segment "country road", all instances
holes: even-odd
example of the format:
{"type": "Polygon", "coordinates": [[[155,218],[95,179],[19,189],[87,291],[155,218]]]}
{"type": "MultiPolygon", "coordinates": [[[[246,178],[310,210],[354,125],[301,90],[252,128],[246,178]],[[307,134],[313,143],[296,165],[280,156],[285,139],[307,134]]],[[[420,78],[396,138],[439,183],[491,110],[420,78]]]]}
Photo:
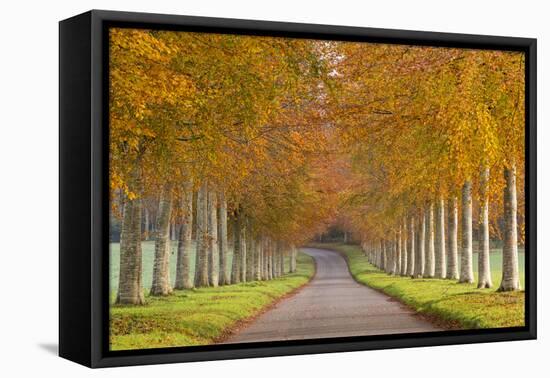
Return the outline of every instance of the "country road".
{"type": "Polygon", "coordinates": [[[441,330],[418,316],[414,312],[388,296],[358,283],[351,277],[345,259],[336,252],[321,249],[305,248],[303,251],[315,259],[317,268],[316,274],[312,281],[295,295],[282,301],[269,311],[261,315],[251,323],[229,338],[225,343],[233,343],[337,337],[436,331],[441,330]]]}

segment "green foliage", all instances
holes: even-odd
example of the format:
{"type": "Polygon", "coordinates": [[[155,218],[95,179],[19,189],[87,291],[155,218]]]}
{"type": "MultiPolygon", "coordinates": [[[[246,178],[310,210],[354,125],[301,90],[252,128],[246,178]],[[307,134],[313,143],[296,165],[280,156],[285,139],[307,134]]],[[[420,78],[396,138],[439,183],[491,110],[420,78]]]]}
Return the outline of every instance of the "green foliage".
{"type": "Polygon", "coordinates": [[[299,254],[297,260],[297,272],[269,281],[259,281],[218,287],[176,291],[174,295],[167,297],[146,297],[146,306],[125,306],[111,305],[111,321],[110,325],[111,337],[111,350],[121,350],[200,345],[210,344],[219,340],[241,321],[251,318],[280,298],[307,283],[314,274],[314,266],[312,258],[304,254],[299,254]]]}
{"type": "MultiPolygon", "coordinates": [[[[436,316],[445,321],[451,326],[459,328],[494,328],[523,326],[525,319],[525,291],[509,292],[497,292],[501,278],[500,265],[492,264],[492,272],[494,288],[479,290],[476,283],[468,284],[459,284],[453,280],[431,279],[412,279],[408,277],[391,276],[368,263],[367,259],[358,246],[337,244],[319,244],[318,248],[329,248],[343,253],[347,260],[353,277],[359,282],[399,299],[419,312],[436,316]]],[[[493,253],[491,258],[499,259],[498,253],[493,253]]],[[[521,281],[524,282],[524,274],[522,265],[521,281]]]]}

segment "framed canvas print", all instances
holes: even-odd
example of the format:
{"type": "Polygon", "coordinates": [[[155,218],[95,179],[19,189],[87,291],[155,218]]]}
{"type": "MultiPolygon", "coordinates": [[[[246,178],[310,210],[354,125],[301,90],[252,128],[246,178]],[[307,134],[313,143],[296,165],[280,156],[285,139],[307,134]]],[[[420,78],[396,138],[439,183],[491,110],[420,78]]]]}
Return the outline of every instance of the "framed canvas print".
{"type": "Polygon", "coordinates": [[[536,40],[532,39],[101,11],[92,11],[60,22],[60,356],[91,367],[99,367],[529,339],[536,338],[536,119],[536,40]]]}

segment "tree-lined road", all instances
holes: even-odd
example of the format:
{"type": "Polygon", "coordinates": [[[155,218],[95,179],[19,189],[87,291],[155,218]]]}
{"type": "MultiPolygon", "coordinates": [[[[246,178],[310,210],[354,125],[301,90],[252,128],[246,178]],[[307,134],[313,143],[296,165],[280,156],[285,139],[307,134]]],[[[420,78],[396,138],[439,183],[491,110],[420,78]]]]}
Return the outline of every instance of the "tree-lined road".
{"type": "Polygon", "coordinates": [[[411,310],[387,296],[370,288],[357,283],[350,274],[345,260],[340,254],[327,250],[307,248],[303,251],[315,259],[317,270],[314,279],[294,296],[283,301],[228,339],[225,343],[232,343],[338,337],[435,331],[440,330],[430,323],[422,319],[411,310]]]}

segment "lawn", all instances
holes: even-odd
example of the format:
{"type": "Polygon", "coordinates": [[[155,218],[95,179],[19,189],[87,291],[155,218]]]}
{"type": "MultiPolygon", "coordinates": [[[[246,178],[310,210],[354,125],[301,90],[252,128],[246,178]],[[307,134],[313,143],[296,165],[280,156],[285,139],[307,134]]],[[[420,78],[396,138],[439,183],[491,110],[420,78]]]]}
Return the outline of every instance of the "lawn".
{"type": "MultiPolygon", "coordinates": [[[[142,244],[142,256],[143,285],[145,289],[150,289],[152,282],[153,266],[155,247],[155,241],[144,241],[142,244]]],[[[110,283],[111,293],[116,292],[118,285],[120,262],[120,243],[110,243],[110,283]]],[[[170,277],[173,285],[175,282],[176,269],[177,251],[177,241],[171,241],[170,268],[170,277]]],[[[194,276],[195,262],[195,253],[191,253],[190,257],[191,265],[191,275],[194,276]]],[[[230,271],[233,253],[231,247],[228,254],[228,262],[227,269],[230,271]]]]}
{"type": "MultiPolygon", "coordinates": [[[[111,305],[110,336],[111,350],[123,350],[183,346],[206,345],[220,340],[242,321],[253,317],[281,298],[307,283],[314,275],[314,264],[312,258],[300,252],[297,259],[297,272],[269,281],[258,281],[214,288],[205,288],[177,291],[173,295],[166,297],[146,297],[147,304],[143,306],[127,306],[111,305]]],[[[286,266],[288,271],[288,260],[286,266]]]]}
{"type": "MultiPolygon", "coordinates": [[[[491,254],[492,273],[494,288],[490,289],[477,289],[475,284],[458,284],[457,281],[436,279],[412,279],[407,277],[391,276],[370,264],[358,246],[338,244],[318,244],[312,245],[321,248],[331,249],[341,252],[346,256],[351,273],[358,282],[382,291],[387,294],[398,299],[422,313],[434,316],[442,320],[445,325],[454,328],[491,328],[523,326],[525,314],[525,291],[500,293],[496,291],[502,278],[500,269],[501,253],[497,251],[491,254]]],[[[521,254],[520,267],[522,286],[524,283],[524,273],[523,254],[521,254]]],[[[477,271],[477,257],[475,253],[474,264],[477,271]]]]}

